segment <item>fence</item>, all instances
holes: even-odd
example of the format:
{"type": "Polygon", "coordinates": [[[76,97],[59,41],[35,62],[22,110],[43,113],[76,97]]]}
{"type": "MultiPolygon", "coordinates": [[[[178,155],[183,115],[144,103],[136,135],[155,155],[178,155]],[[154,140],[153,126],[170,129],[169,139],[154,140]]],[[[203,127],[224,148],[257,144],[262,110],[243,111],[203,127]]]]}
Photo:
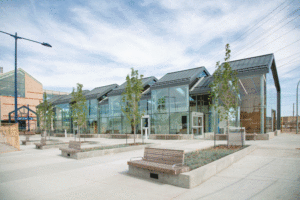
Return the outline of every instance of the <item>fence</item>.
{"type": "Polygon", "coordinates": [[[2,123],[0,127],[0,143],[4,143],[12,146],[20,150],[19,132],[18,128],[18,124],[4,124],[2,123]]]}

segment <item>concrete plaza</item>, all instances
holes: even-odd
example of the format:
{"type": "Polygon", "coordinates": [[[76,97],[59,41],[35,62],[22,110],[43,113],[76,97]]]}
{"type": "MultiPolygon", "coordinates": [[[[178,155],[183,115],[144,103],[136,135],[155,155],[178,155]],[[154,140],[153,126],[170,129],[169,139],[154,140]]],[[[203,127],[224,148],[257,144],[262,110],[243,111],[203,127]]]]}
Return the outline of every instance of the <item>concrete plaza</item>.
{"type": "MultiPolygon", "coordinates": [[[[149,180],[140,179],[127,174],[128,169],[127,162],[132,157],[143,156],[143,150],[134,151],[79,160],[64,158],[58,148],[43,150],[34,149],[34,145],[21,146],[21,151],[10,152],[0,154],[0,199],[99,199],[300,199],[300,148],[300,135],[290,134],[282,134],[272,139],[265,141],[246,141],[247,144],[257,145],[257,149],[229,167],[200,185],[192,189],[186,189],[149,180]]],[[[162,147],[169,148],[183,149],[187,151],[209,147],[213,145],[213,141],[203,140],[147,140],[151,142],[159,143],[162,147]]],[[[121,139],[115,139],[93,138],[88,141],[94,140],[104,145],[126,143],[121,139]]],[[[67,141],[74,138],[55,138],[67,141]]],[[[40,135],[31,138],[39,139],[40,135]]],[[[216,141],[220,144],[225,142],[216,141]]],[[[26,138],[21,135],[21,139],[26,138]]]]}

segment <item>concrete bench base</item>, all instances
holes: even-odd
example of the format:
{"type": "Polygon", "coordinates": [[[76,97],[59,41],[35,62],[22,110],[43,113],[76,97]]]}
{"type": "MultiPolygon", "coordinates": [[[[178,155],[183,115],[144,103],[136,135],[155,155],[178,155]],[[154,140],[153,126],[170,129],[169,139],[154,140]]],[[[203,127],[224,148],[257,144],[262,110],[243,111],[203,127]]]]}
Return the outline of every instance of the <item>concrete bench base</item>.
{"type": "Polygon", "coordinates": [[[192,134],[150,134],[149,139],[153,139],[166,140],[185,140],[194,139],[194,135],[192,134]]]}
{"type": "Polygon", "coordinates": [[[79,159],[83,159],[88,158],[101,156],[124,152],[136,150],[142,149],[146,147],[151,147],[160,144],[147,144],[145,145],[131,146],[127,147],[117,148],[112,149],[96,150],[89,151],[83,152],[72,152],[66,151],[63,149],[62,148],[62,153],[61,155],[68,158],[79,159]]]}
{"type": "Polygon", "coordinates": [[[34,145],[32,144],[37,143],[41,140],[28,141],[24,140],[20,141],[22,142],[22,145],[34,145]]]}
{"type": "Polygon", "coordinates": [[[144,169],[129,165],[129,169],[128,173],[135,176],[147,179],[155,180],[159,182],[173,185],[185,188],[192,188],[204,182],[216,174],[220,172],[250,153],[256,149],[256,146],[251,146],[244,149],[229,155],[213,162],[189,172],[182,173],[178,175],[173,175],[156,172],[144,169]]]}
{"type": "MultiPolygon", "coordinates": [[[[246,140],[268,140],[274,138],[275,134],[275,132],[269,132],[265,134],[246,134],[245,137],[246,140]]],[[[216,134],[216,140],[227,140],[227,134],[216,134]]],[[[214,135],[212,134],[208,134],[210,135],[205,136],[205,139],[214,140],[214,135]]]]}
{"type": "Polygon", "coordinates": [[[63,147],[67,147],[68,145],[68,143],[64,143],[52,144],[46,145],[48,144],[44,145],[40,145],[37,143],[35,143],[36,147],[36,149],[42,149],[40,150],[47,149],[56,148],[63,147]]]}

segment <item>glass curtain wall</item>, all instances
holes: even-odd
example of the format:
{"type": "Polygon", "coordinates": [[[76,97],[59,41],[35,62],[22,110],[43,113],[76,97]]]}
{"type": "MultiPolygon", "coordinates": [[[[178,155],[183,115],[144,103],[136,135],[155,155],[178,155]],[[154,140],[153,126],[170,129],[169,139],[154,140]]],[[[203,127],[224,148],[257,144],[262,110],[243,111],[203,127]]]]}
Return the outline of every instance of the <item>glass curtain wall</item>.
{"type": "Polygon", "coordinates": [[[161,89],[153,90],[151,95],[152,115],[151,133],[156,134],[182,134],[180,133],[189,134],[189,123],[188,125],[189,117],[188,111],[189,109],[189,88],[186,84],[185,86],[178,86],[166,88],[161,89]]]}
{"type": "Polygon", "coordinates": [[[265,78],[260,75],[255,76],[247,77],[241,77],[239,81],[241,102],[240,113],[240,123],[241,127],[245,127],[247,133],[261,133],[261,115],[263,111],[265,119],[266,107],[265,109],[266,101],[266,89],[265,78]],[[264,90],[261,92],[261,88],[264,90]]]}
{"type": "Polygon", "coordinates": [[[122,132],[122,128],[121,124],[122,122],[121,117],[122,119],[121,112],[121,96],[111,96],[113,97],[109,97],[109,118],[108,129],[108,133],[117,134],[121,133],[122,132]]]}
{"type": "Polygon", "coordinates": [[[266,133],[270,132],[274,132],[276,129],[277,125],[276,121],[277,117],[277,91],[276,89],[275,84],[271,70],[267,75],[266,73],[266,125],[265,123],[266,129],[266,133]]]}
{"type": "MultiPolygon", "coordinates": [[[[203,121],[204,125],[203,124],[204,132],[212,132],[213,130],[213,114],[211,106],[209,106],[209,95],[207,94],[205,95],[191,95],[189,99],[190,109],[190,114],[193,112],[199,112],[203,113],[203,117],[204,117],[203,121]]],[[[192,124],[192,119],[190,119],[190,124],[192,124]]]]}
{"type": "Polygon", "coordinates": [[[97,128],[98,130],[97,123],[97,116],[98,100],[96,99],[90,99],[92,100],[87,100],[88,115],[87,116],[87,133],[93,134],[97,133],[97,128]]]}
{"type": "Polygon", "coordinates": [[[108,133],[109,113],[109,105],[107,104],[102,104],[104,105],[99,105],[99,132],[100,134],[104,134],[108,133]]]}
{"type": "Polygon", "coordinates": [[[70,108],[69,104],[58,104],[60,105],[55,105],[55,113],[54,124],[54,128],[56,132],[64,132],[66,129],[69,134],[72,130],[71,129],[71,123],[70,108]]]}
{"type": "MultiPolygon", "coordinates": [[[[10,96],[14,97],[15,87],[15,82],[14,73],[12,73],[8,75],[4,75],[0,77],[0,96],[10,96]]],[[[23,72],[19,71],[17,71],[17,85],[18,97],[25,97],[25,75],[23,72]]]]}

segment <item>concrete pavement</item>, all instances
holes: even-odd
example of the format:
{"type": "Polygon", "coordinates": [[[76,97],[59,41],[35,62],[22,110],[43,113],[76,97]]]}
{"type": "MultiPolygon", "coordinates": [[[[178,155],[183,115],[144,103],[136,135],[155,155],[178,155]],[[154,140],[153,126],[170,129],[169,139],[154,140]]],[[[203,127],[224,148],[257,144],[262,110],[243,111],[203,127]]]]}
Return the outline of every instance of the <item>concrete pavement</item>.
{"type": "MultiPolygon", "coordinates": [[[[283,134],[267,141],[247,141],[247,143],[259,146],[255,151],[240,160],[202,184],[192,189],[186,189],[149,180],[141,179],[127,175],[127,161],[132,157],[143,156],[143,150],[134,151],[80,160],[67,159],[61,156],[59,149],[36,150],[33,145],[21,146],[21,151],[5,153],[0,154],[0,199],[300,199],[300,150],[295,149],[300,147],[300,135],[283,134]]],[[[149,142],[160,143],[162,147],[182,149],[189,151],[204,148],[213,145],[213,141],[201,140],[150,140],[149,142]]],[[[121,139],[88,138],[103,144],[116,144],[126,142],[121,139]]],[[[66,141],[73,138],[57,138],[66,141]]],[[[35,136],[31,139],[37,139],[41,136],[35,136]]],[[[219,145],[225,141],[218,141],[219,145]]]]}

